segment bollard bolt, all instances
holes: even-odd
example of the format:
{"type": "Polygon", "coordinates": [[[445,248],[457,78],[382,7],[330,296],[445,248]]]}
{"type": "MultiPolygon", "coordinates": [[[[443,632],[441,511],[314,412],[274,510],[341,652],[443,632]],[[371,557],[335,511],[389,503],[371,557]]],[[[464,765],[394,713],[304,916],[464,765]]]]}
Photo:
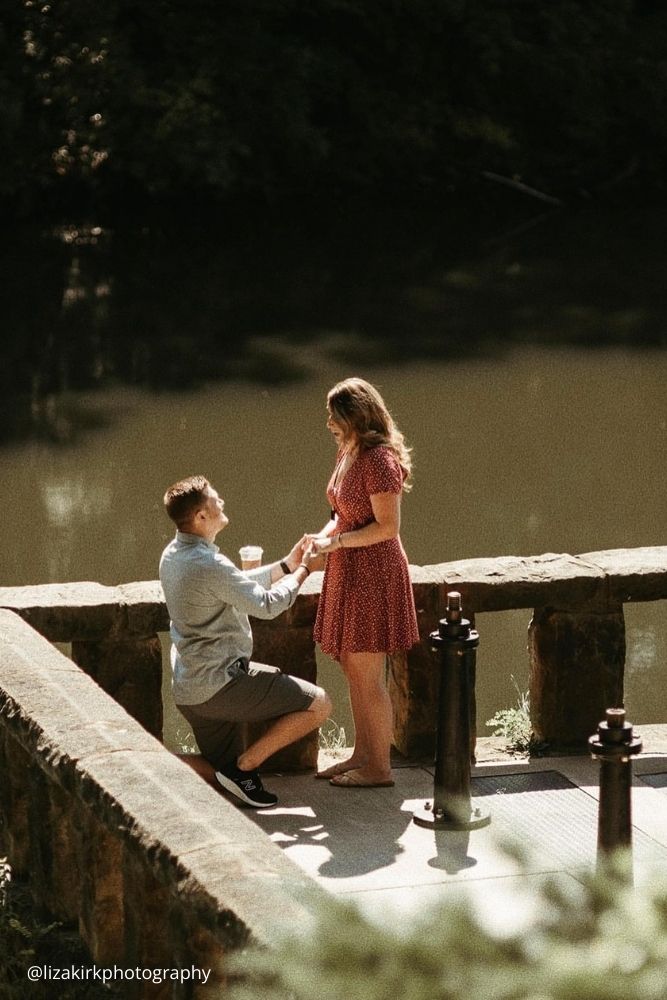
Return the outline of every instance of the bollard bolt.
{"type": "Polygon", "coordinates": [[[461,593],[454,591],[448,593],[448,603],[446,608],[445,621],[449,624],[461,622],[460,621],[462,617],[461,598],[461,593]]]}

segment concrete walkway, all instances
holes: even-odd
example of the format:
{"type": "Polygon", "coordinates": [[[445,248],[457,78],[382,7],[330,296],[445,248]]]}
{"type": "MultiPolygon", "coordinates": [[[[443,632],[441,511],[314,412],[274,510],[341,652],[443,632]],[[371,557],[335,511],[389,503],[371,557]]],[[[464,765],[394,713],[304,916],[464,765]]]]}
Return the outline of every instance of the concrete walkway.
{"type": "MultiPolygon", "coordinates": [[[[429,905],[464,891],[490,922],[520,923],[529,916],[535,882],[553,875],[572,880],[583,870],[596,866],[599,763],[588,755],[548,757],[531,760],[499,753],[497,740],[481,739],[478,745],[479,764],[473,770],[473,803],[492,816],[489,826],[468,832],[436,831],[415,825],[412,814],[433,797],[433,766],[397,764],[393,789],[341,789],[308,775],[266,775],[265,785],[280,796],[280,804],[272,810],[246,812],[291,859],[331,893],[354,900],[371,919],[392,923],[415,915],[429,905]],[[516,861],[501,848],[507,838],[518,843],[530,854],[526,870],[520,873],[516,861]]],[[[644,744],[643,752],[633,760],[633,850],[635,883],[648,879],[652,870],[667,865],[667,726],[634,727],[644,744]]]]}

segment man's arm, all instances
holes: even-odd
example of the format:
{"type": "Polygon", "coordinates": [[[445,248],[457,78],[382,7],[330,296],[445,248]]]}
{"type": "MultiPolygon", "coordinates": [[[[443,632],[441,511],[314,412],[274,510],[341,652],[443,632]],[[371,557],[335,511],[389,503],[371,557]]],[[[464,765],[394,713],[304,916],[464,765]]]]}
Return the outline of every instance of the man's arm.
{"type": "Polygon", "coordinates": [[[288,573],[295,574],[301,565],[308,542],[308,538],[305,534],[292,548],[288,554],[282,560],[246,571],[249,575],[263,586],[267,587],[283,578],[288,573]],[[268,571],[268,580],[265,575],[268,571]]]}
{"type": "Polygon", "coordinates": [[[281,579],[267,587],[252,577],[269,572],[269,580],[271,567],[262,567],[246,572],[239,569],[227,558],[218,553],[212,565],[209,583],[215,595],[222,603],[230,604],[242,613],[262,619],[271,619],[276,617],[293,604],[300,586],[308,575],[308,569],[301,565],[291,574],[283,575],[281,579]]]}

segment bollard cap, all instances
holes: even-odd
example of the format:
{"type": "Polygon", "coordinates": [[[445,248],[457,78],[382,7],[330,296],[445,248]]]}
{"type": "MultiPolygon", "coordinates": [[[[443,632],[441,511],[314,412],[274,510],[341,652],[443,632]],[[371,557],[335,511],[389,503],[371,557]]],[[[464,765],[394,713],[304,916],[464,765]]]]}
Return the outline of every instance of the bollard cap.
{"type": "Polygon", "coordinates": [[[597,733],[589,738],[589,745],[593,754],[597,756],[624,754],[624,755],[640,753],[642,746],[642,741],[633,735],[633,726],[626,719],[625,708],[610,708],[605,711],[605,719],[597,726],[597,733]]]}
{"type": "Polygon", "coordinates": [[[456,591],[447,592],[447,605],[444,618],[440,620],[437,632],[431,633],[432,646],[438,647],[442,642],[450,642],[455,641],[467,645],[479,645],[479,635],[472,627],[471,621],[463,617],[460,592],[456,591]]]}
{"type": "Polygon", "coordinates": [[[468,619],[463,618],[458,622],[451,623],[448,619],[441,619],[437,631],[431,633],[430,638],[433,645],[438,646],[444,643],[456,642],[466,646],[475,646],[479,645],[479,635],[468,619]]]}
{"type": "Polygon", "coordinates": [[[633,727],[626,719],[625,708],[608,708],[605,713],[605,720],[598,725],[598,735],[602,743],[609,744],[628,743],[632,741],[633,735],[633,727]]]}
{"type": "Polygon", "coordinates": [[[608,727],[613,728],[622,727],[625,722],[626,713],[624,708],[608,708],[605,714],[608,727]]]}

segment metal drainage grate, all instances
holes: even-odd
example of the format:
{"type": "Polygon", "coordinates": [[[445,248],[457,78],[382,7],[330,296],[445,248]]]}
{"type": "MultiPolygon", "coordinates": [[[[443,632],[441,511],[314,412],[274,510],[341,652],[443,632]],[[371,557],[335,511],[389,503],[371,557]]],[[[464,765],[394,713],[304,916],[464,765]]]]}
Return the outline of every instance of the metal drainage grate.
{"type": "Polygon", "coordinates": [[[529,792],[537,792],[553,790],[562,790],[577,789],[576,785],[559,772],[550,770],[537,772],[517,773],[500,776],[476,777],[472,779],[473,794],[478,796],[504,794],[517,794],[529,792]]]}
{"type": "MultiPolygon", "coordinates": [[[[547,871],[585,867],[596,861],[598,806],[596,800],[557,771],[547,771],[472,778],[472,797],[484,797],[484,807],[490,811],[493,829],[499,834],[519,841],[547,871]]],[[[637,861],[666,862],[667,850],[635,827],[633,834],[634,857],[637,861]]],[[[642,776],[642,780],[660,779],[667,790],[667,774],[642,776]]]]}

